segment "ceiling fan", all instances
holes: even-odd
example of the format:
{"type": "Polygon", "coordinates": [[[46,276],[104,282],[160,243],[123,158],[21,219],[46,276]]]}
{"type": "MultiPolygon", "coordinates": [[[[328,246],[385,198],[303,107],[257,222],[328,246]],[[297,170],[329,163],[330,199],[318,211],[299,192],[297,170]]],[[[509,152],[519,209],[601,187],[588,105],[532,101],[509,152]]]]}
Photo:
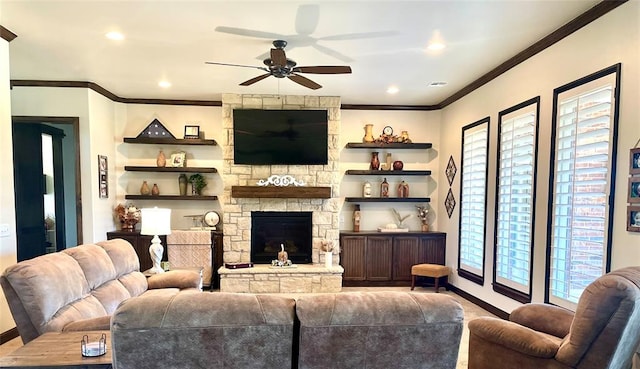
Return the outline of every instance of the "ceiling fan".
{"type": "Polygon", "coordinates": [[[283,40],[277,40],[273,41],[273,47],[270,52],[270,58],[266,58],[263,62],[266,67],[244,65],[214,62],[204,62],[207,64],[253,68],[268,72],[241,83],[240,86],[249,86],[270,76],[278,78],[288,78],[297,83],[305,87],[316,90],[323,86],[297,73],[324,74],[347,74],[353,72],[349,66],[302,66],[298,67],[296,62],[287,58],[284,49],[288,43],[283,40]]]}

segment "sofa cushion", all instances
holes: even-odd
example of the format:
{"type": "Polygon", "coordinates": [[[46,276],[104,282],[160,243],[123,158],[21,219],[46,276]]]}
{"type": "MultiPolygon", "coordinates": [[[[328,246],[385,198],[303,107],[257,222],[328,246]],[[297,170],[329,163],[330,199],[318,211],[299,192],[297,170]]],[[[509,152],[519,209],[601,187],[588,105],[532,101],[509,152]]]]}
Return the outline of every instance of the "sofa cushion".
{"type": "Polygon", "coordinates": [[[101,247],[96,245],[88,244],[83,247],[77,247],[66,249],[61,252],[67,254],[74,258],[82,270],[90,290],[92,290],[108,281],[116,279],[116,271],[113,263],[107,252],[101,247]]]}
{"type": "Polygon", "coordinates": [[[140,270],[140,266],[138,257],[134,249],[128,241],[121,239],[114,239],[105,241],[97,242],[97,245],[103,248],[110,257],[115,268],[116,274],[119,277],[140,270]]]}
{"type": "Polygon", "coordinates": [[[398,292],[358,292],[354,293],[323,294],[300,297],[296,303],[296,313],[300,321],[299,368],[325,368],[336,367],[359,368],[455,368],[463,325],[463,310],[459,303],[448,295],[398,292]]]}

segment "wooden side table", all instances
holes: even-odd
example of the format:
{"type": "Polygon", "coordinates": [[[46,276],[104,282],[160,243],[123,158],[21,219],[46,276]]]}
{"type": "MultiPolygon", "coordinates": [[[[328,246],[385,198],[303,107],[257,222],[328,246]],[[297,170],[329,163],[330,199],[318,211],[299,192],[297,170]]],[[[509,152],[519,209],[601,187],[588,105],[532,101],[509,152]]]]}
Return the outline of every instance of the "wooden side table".
{"type": "Polygon", "coordinates": [[[66,333],[52,332],[46,333],[29,342],[8,355],[0,358],[0,368],[31,368],[48,367],[76,369],[83,368],[91,368],[112,369],[112,360],[110,335],[110,331],[86,331],[84,332],[64,332],[66,333]],[[107,350],[106,354],[98,357],[83,357],[81,353],[81,343],[83,336],[87,335],[90,342],[94,341],[98,341],[103,333],[106,334],[107,350]]]}

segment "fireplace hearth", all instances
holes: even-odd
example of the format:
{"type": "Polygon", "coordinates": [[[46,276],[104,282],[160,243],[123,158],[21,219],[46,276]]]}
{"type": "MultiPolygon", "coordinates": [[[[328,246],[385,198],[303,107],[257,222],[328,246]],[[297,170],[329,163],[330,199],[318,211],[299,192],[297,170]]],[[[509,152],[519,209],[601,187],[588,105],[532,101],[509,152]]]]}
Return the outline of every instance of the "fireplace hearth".
{"type": "Polygon", "coordinates": [[[312,263],[312,212],[280,212],[252,211],[251,216],[251,261],[257,264],[271,264],[272,260],[277,259],[277,254],[280,250],[283,244],[290,260],[295,264],[305,264],[312,263]]]}

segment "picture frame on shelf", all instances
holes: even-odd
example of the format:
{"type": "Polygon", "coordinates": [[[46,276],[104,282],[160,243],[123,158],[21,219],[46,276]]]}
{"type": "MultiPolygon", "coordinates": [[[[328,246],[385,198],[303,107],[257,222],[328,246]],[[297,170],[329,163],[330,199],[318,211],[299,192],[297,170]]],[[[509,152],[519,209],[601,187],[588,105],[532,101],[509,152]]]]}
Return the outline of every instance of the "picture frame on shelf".
{"type": "Polygon", "coordinates": [[[196,139],[200,138],[200,126],[196,125],[185,125],[184,134],[184,139],[196,139]]]}
{"type": "Polygon", "coordinates": [[[172,153],[170,160],[170,166],[173,167],[185,167],[186,165],[186,154],[187,153],[183,152],[172,153]]]}
{"type": "Polygon", "coordinates": [[[99,172],[98,176],[99,184],[99,198],[108,198],[108,161],[107,156],[102,155],[98,155],[98,160],[99,172]]]}
{"type": "Polygon", "coordinates": [[[629,172],[631,175],[640,174],[640,148],[634,148],[630,150],[630,163],[629,172]]]}
{"type": "Polygon", "coordinates": [[[627,202],[630,203],[640,203],[640,177],[630,177],[628,181],[628,198],[627,202]]]}
{"type": "Polygon", "coordinates": [[[640,232],[640,206],[627,206],[627,223],[626,230],[632,232],[640,232]]]}

